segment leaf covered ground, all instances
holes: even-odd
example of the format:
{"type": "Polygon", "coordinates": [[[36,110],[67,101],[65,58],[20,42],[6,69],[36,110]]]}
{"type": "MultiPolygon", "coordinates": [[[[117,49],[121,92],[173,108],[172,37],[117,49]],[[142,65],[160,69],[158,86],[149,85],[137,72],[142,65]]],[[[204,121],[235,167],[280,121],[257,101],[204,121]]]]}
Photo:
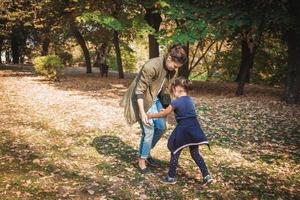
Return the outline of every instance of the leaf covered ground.
{"type": "Polygon", "coordinates": [[[211,143],[211,152],[205,146],[200,149],[215,180],[214,184],[206,187],[201,187],[202,176],[185,149],[179,161],[177,185],[165,186],[158,180],[167,173],[169,153],[166,147],[167,138],[174,127],[174,117],[170,116],[168,120],[168,131],[160,141],[152,153],[153,157],[159,161],[160,167],[152,168],[153,174],[148,176],[141,175],[136,168],[140,133],[137,125],[129,127],[124,120],[119,102],[132,79],[119,80],[112,74],[107,78],[100,78],[99,73],[85,74],[83,70],[68,70],[61,82],[51,82],[44,78],[35,74],[30,67],[21,66],[0,66],[0,199],[300,199],[300,105],[288,105],[280,100],[282,90],[254,85],[246,85],[246,96],[238,97],[233,96],[236,85],[232,83],[194,82],[194,89],[191,94],[197,105],[198,116],[203,129],[211,143]]]}

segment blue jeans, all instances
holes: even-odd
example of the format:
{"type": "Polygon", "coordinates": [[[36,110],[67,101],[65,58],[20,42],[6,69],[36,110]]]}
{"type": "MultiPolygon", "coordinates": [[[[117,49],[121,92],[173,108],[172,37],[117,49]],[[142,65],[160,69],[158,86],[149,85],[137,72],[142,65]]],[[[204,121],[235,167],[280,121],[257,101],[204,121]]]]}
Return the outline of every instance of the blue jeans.
{"type": "MultiPolygon", "coordinates": [[[[148,126],[140,122],[140,126],[142,131],[142,135],[141,137],[139,153],[140,153],[140,158],[144,159],[148,158],[150,154],[150,150],[154,147],[165,131],[166,129],[166,119],[164,118],[157,118],[153,119],[149,119],[151,126],[148,126]]],[[[147,112],[148,113],[157,113],[163,108],[161,102],[157,99],[156,99],[151,107],[147,112]]]]}

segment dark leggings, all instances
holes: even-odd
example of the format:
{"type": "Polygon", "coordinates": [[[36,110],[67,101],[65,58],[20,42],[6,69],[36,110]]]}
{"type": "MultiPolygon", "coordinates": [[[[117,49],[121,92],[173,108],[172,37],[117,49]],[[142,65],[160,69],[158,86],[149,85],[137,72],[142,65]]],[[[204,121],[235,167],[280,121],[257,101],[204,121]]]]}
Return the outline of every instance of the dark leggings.
{"type": "MultiPolygon", "coordinates": [[[[201,172],[203,177],[207,176],[209,174],[208,171],[207,167],[203,158],[199,153],[198,146],[199,145],[192,145],[194,146],[189,146],[190,153],[193,159],[200,169],[201,172]]],[[[182,150],[181,148],[176,154],[171,153],[171,157],[170,161],[169,168],[168,176],[174,178],[176,175],[176,169],[178,164],[178,160],[182,150]]]]}

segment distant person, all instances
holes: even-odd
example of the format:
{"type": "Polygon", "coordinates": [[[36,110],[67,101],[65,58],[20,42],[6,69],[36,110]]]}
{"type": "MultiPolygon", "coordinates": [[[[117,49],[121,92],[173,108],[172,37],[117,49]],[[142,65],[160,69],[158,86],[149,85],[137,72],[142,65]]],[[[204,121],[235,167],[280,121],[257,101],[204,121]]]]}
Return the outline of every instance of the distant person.
{"type": "Polygon", "coordinates": [[[139,122],[141,130],[141,137],[139,151],[138,167],[141,173],[146,174],[150,172],[149,168],[147,167],[146,163],[153,166],[157,166],[157,164],[150,155],[150,151],[160,139],[166,128],[166,118],[153,119],[149,120],[146,113],[158,113],[163,107],[167,107],[170,103],[169,86],[171,82],[175,80],[176,69],[180,68],[187,60],[187,56],[185,51],[181,46],[175,45],[169,49],[167,54],[164,56],[153,58],[147,61],[142,67],[138,74],[129,87],[123,98],[122,103],[125,107],[124,112],[124,116],[129,124],[134,124],[135,122],[139,122]]]}
{"type": "Polygon", "coordinates": [[[108,72],[109,66],[107,64],[103,63],[100,64],[100,69],[101,77],[104,77],[104,74],[107,78],[108,76],[108,72]]]}
{"type": "Polygon", "coordinates": [[[151,113],[147,114],[148,119],[165,117],[173,111],[174,111],[177,123],[176,127],[173,131],[168,140],[168,147],[171,152],[171,157],[169,165],[169,169],[168,174],[161,182],[168,184],[176,184],[176,169],[178,164],[178,160],[181,152],[184,147],[189,147],[190,153],[193,159],[199,167],[203,177],[203,184],[210,184],[213,180],[209,173],[206,165],[204,160],[200,154],[198,149],[201,144],[208,144],[208,140],[203,132],[197,119],[194,102],[188,94],[190,83],[187,79],[180,77],[175,80],[171,87],[172,93],[176,99],[172,101],[168,107],[158,113],[151,113]]]}

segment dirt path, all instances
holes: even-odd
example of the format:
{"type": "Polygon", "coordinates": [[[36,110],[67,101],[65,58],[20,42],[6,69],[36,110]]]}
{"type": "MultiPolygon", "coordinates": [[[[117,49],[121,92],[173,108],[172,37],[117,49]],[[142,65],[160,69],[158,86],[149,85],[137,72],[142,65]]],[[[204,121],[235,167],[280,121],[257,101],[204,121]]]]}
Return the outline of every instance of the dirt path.
{"type": "Polygon", "coordinates": [[[213,151],[201,150],[217,183],[207,188],[201,188],[199,183],[202,178],[187,152],[183,154],[178,172],[180,183],[174,186],[164,186],[159,183],[159,177],[165,175],[169,154],[166,148],[166,138],[174,125],[170,117],[170,129],[155,149],[153,156],[161,161],[162,168],[153,169],[155,175],[145,177],[136,170],[136,159],[139,142],[139,130],[137,125],[130,127],[125,124],[119,102],[131,79],[120,80],[115,77],[100,79],[98,74],[85,75],[81,70],[68,70],[64,79],[60,82],[54,83],[33,74],[30,68],[8,67],[0,72],[0,139],[1,145],[0,164],[0,195],[7,199],[18,197],[22,199],[198,199],[206,198],[221,199],[291,199],[299,197],[299,147],[300,107],[287,105],[280,101],[280,90],[257,86],[248,86],[248,96],[239,99],[231,94],[235,87],[233,84],[197,83],[192,95],[198,106],[199,119],[212,144],[213,151]]]}

